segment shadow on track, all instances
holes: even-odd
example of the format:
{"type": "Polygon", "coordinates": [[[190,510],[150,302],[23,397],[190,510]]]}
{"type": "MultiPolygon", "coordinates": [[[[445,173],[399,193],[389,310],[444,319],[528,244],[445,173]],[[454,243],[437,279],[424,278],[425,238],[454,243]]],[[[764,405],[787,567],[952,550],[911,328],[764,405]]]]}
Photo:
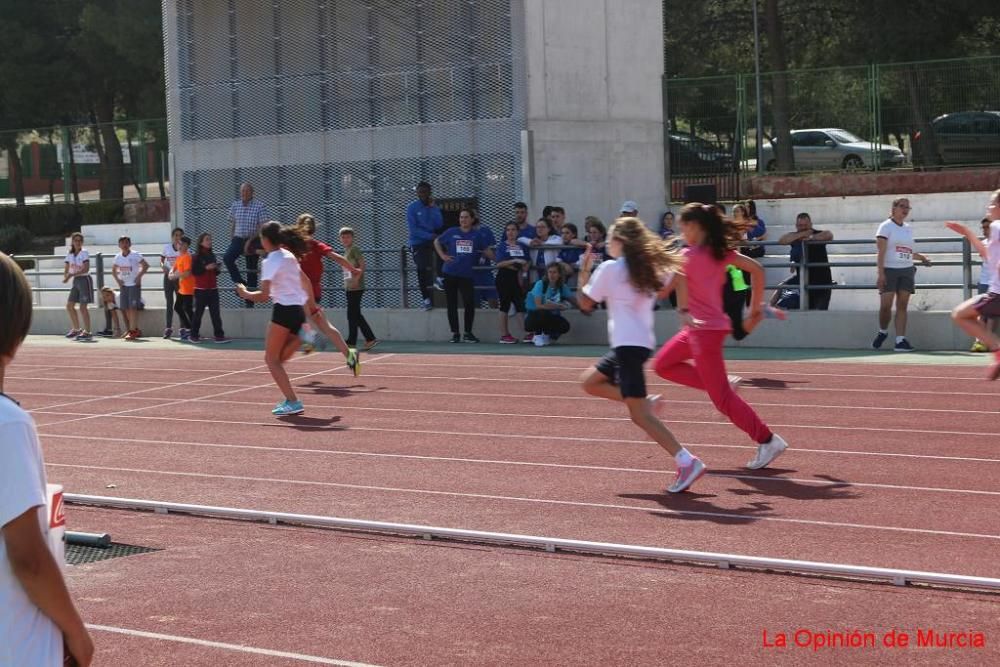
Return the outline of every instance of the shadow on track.
{"type": "Polygon", "coordinates": [[[730,509],[714,504],[710,499],[718,497],[713,494],[701,494],[689,491],[679,494],[619,494],[619,498],[652,502],[671,512],[667,514],[654,510],[649,513],[665,519],[677,519],[691,521],[705,521],[725,525],[743,525],[755,522],[758,517],[771,515],[771,505],[765,502],[752,502],[745,506],[737,509],[730,509]]]}

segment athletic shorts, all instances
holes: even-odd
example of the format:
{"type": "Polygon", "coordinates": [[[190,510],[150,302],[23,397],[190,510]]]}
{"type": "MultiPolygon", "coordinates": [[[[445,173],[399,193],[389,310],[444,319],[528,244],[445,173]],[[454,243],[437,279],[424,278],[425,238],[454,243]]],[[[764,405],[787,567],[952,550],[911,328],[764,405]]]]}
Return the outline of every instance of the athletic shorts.
{"type": "Polygon", "coordinates": [[[903,291],[907,291],[911,294],[915,293],[915,282],[916,266],[902,269],[886,268],[884,270],[886,282],[882,294],[893,293],[903,291]]]}
{"type": "Polygon", "coordinates": [[[94,290],[91,276],[89,274],[74,277],[71,287],[68,299],[68,303],[85,304],[90,304],[94,302],[94,290]]]}
{"type": "Polygon", "coordinates": [[[621,346],[613,349],[601,358],[596,365],[596,369],[610,379],[612,383],[618,386],[624,398],[645,398],[647,395],[644,371],[644,365],[651,355],[653,351],[645,347],[633,346],[621,346]]]}
{"type": "Polygon", "coordinates": [[[980,296],[978,300],[973,306],[980,316],[987,318],[1000,318],[1000,293],[987,292],[987,294],[980,296]]]}
{"type": "Polygon", "coordinates": [[[294,335],[298,335],[302,327],[306,320],[304,307],[300,305],[288,305],[274,304],[272,312],[271,322],[288,329],[294,335]]]}
{"type": "Polygon", "coordinates": [[[122,286],[120,290],[120,301],[119,306],[121,310],[137,310],[142,308],[141,297],[141,286],[122,286]]]}

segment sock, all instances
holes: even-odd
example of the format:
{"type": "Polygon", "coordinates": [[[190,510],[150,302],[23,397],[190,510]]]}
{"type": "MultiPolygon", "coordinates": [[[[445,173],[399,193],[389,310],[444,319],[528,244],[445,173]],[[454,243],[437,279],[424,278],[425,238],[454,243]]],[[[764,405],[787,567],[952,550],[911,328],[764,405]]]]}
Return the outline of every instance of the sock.
{"type": "Polygon", "coordinates": [[[905,340],[905,336],[897,336],[896,338],[896,342],[897,344],[900,343],[905,340]]]}
{"type": "Polygon", "coordinates": [[[881,334],[886,334],[888,333],[887,329],[878,329],[878,333],[881,334]]]}
{"type": "Polygon", "coordinates": [[[682,447],[679,452],[675,456],[675,460],[678,466],[686,466],[691,464],[693,460],[693,456],[686,448],[682,447]]]}

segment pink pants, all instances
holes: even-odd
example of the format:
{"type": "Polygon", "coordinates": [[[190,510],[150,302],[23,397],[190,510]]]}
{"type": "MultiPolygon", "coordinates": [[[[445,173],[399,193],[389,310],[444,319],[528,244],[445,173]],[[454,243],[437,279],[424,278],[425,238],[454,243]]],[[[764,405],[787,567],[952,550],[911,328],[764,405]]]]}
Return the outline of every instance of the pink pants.
{"type": "Polygon", "coordinates": [[[654,360],[654,370],[658,376],[675,383],[706,391],[716,408],[736,426],[745,432],[758,444],[768,442],[773,434],[752,408],[737,394],[733,391],[728,381],[723,354],[723,343],[729,332],[718,330],[692,330],[685,327],[660,349],[654,360]],[[695,363],[688,363],[691,358],[695,363]]]}

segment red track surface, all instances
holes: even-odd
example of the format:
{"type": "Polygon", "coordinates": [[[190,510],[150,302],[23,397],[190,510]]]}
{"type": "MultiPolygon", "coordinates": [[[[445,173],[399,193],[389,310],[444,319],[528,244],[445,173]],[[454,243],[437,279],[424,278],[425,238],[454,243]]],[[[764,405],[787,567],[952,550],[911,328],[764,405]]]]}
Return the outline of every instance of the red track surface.
{"type": "MultiPolygon", "coordinates": [[[[8,391],[35,412],[52,480],[75,492],[638,544],[1000,577],[1000,454],[997,450],[1000,385],[984,383],[975,367],[736,361],[729,369],[748,378],[744,395],[793,447],[770,471],[743,469],[754,448],[699,393],[663,383],[670,426],[709,465],[710,473],[682,497],[663,494],[673,464],[611,404],[583,396],[575,380],[588,359],[371,354],[361,378],[351,378],[331,354],[296,359],[294,380],[308,409],[305,416],[276,421],[268,412],[278,398],[258,352],[120,350],[82,369],[60,348],[23,349],[8,376],[8,391]]],[[[71,580],[89,622],[183,637],[378,664],[664,664],[681,659],[715,665],[735,657],[749,663],[864,662],[986,664],[1000,656],[1000,602],[990,596],[568,556],[550,556],[507,549],[425,545],[399,539],[347,536],[336,532],[71,508],[71,528],[111,530],[119,541],[166,547],[165,551],[75,568],[71,580]],[[934,628],[986,632],[987,649],[836,650],[766,649],[761,631],[793,631],[798,627],[832,631],[934,628]]],[[[106,664],[303,664],[295,660],[98,632],[106,664]]]]}

